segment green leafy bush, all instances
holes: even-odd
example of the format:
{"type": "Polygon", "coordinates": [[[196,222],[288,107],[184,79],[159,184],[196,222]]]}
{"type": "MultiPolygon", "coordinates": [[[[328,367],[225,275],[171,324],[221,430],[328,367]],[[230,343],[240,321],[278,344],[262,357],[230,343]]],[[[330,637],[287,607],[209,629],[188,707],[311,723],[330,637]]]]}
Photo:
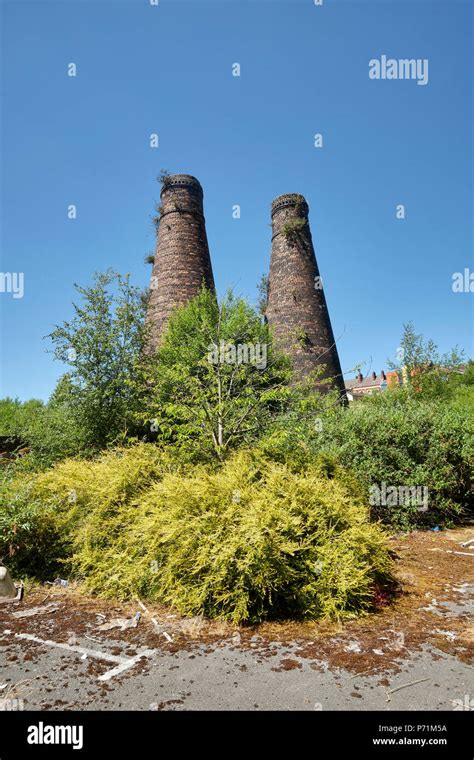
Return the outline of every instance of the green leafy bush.
{"type": "Polygon", "coordinates": [[[10,437],[16,441],[14,445],[28,448],[27,458],[30,466],[39,469],[44,469],[56,462],[67,457],[91,454],[93,450],[87,443],[83,428],[72,408],[54,395],[47,404],[34,399],[24,402],[7,398],[0,400],[0,435],[10,437]]]}
{"type": "Polygon", "coordinates": [[[373,507],[373,516],[397,527],[406,528],[416,525],[442,523],[447,524],[472,509],[473,499],[474,434],[473,389],[465,386],[460,388],[450,400],[441,401],[419,398],[403,391],[388,392],[356,403],[348,410],[342,410],[324,419],[321,432],[313,436],[311,446],[313,452],[333,454],[343,466],[349,468],[367,487],[384,482],[391,486],[427,486],[429,497],[428,510],[424,513],[409,505],[373,507]]]}
{"type": "Polygon", "coordinates": [[[32,399],[26,402],[22,402],[18,399],[13,399],[8,397],[0,400],[0,436],[20,436],[23,431],[36,419],[38,412],[44,408],[43,401],[32,399]]]}
{"type": "Polygon", "coordinates": [[[46,580],[57,574],[61,567],[61,559],[68,555],[62,532],[58,529],[57,516],[52,508],[46,507],[31,495],[31,483],[26,482],[19,485],[15,483],[15,491],[10,496],[8,503],[2,502],[0,508],[0,560],[6,564],[15,576],[30,576],[42,580],[46,580]]]}
{"type": "Polygon", "coordinates": [[[111,597],[129,598],[135,595],[169,604],[184,614],[204,614],[240,622],[283,616],[314,618],[355,614],[371,608],[374,586],[389,579],[389,558],[384,534],[377,524],[370,524],[362,490],[353,478],[335,465],[329,478],[323,467],[314,467],[301,474],[255,453],[239,452],[221,466],[184,468],[150,444],[108,454],[96,462],[67,461],[36,477],[30,488],[30,495],[45,508],[45,515],[56,514],[56,531],[70,547],[69,569],[89,591],[111,597]]]}

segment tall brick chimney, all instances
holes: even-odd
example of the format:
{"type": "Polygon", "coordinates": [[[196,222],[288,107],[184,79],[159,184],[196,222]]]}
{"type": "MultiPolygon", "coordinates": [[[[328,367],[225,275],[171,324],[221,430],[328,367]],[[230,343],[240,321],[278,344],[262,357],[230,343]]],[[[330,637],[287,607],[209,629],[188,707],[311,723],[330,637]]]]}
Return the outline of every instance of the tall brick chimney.
{"type": "MultiPolygon", "coordinates": [[[[293,359],[296,376],[302,379],[321,365],[326,365],[322,379],[331,378],[330,387],[337,389],[345,402],[344,383],[324,293],[315,255],[308,218],[308,205],[304,197],[298,194],[284,194],[275,199],[272,204],[272,246],[269,281],[269,291],[266,315],[275,332],[275,336],[282,349],[288,352],[293,359]]],[[[321,391],[329,386],[320,386],[321,391]]]]}
{"type": "Polygon", "coordinates": [[[203,207],[203,190],[198,180],[190,175],[178,174],[165,177],[161,193],[161,208],[159,229],[153,269],[151,279],[147,318],[150,329],[150,337],[148,349],[151,353],[156,350],[170,314],[175,307],[184,304],[198,294],[203,283],[211,290],[215,289],[204,218],[203,207]]]}

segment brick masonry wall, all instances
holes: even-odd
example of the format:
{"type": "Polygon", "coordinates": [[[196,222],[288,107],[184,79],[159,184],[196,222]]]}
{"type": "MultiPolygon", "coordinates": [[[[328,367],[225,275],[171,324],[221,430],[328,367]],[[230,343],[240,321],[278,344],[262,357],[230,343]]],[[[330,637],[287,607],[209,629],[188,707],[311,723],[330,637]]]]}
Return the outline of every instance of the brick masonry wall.
{"type": "Polygon", "coordinates": [[[156,350],[167,321],[174,308],[187,302],[199,292],[203,282],[211,289],[215,289],[203,211],[203,190],[198,180],[190,175],[172,175],[166,179],[161,192],[161,202],[162,210],[153,269],[150,284],[150,296],[147,315],[148,322],[151,327],[149,350],[156,350]]]}
{"type": "Polygon", "coordinates": [[[338,355],[323,289],[315,287],[320,276],[316,260],[308,218],[308,206],[303,196],[296,194],[278,196],[272,203],[272,246],[269,281],[269,295],[266,313],[269,322],[272,326],[280,346],[292,356],[297,377],[304,378],[320,365],[327,365],[322,378],[332,378],[332,386],[344,395],[344,384],[338,355]]]}

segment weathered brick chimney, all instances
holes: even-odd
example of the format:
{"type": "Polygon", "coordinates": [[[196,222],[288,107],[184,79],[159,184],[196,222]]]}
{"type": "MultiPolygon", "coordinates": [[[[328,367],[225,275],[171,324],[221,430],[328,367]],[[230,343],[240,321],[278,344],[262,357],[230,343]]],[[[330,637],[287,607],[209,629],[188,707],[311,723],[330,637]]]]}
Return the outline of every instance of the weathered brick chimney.
{"type": "Polygon", "coordinates": [[[150,287],[150,296],[147,317],[150,328],[150,337],[148,350],[152,352],[157,348],[162,334],[172,310],[177,306],[182,305],[197,295],[203,283],[211,290],[215,289],[204,218],[203,207],[203,190],[198,180],[190,175],[178,174],[165,177],[160,197],[161,201],[159,230],[150,287]]]}
{"type": "Polygon", "coordinates": [[[272,246],[269,281],[269,293],[266,315],[274,330],[276,338],[282,348],[292,356],[296,375],[302,379],[321,365],[326,365],[322,378],[331,378],[330,386],[319,386],[322,391],[329,387],[338,389],[344,401],[346,400],[341,368],[315,255],[308,218],[308,205],[304,197],[298,194],[284,194],[275,199],[272,204],[272,246]]]}

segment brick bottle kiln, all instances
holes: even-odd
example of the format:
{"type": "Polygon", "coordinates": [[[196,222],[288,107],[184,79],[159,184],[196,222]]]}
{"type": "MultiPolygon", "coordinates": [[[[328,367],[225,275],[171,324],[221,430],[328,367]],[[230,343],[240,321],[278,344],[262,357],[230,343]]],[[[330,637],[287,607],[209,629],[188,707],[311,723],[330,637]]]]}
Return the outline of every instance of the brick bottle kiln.
{"type": "Polygon", "coordinates": [[[190,175],[178,174],[165,177],[161,193],[161,205],[159,230],[152,274],[147,318],[151,329],[149,350],[153,351],[157,348],[166,323],[173,309],[186,303],[198,294],[203,283],[211,290],[215,289],[203,211],[203,190],[198,180],[190,175]]]}
{"type": "Polygon", "coordinates": [[[298,194],[286,194],[278,197],[272,202],[272,246],[269,281],[269,293],[266,315],[275,332],[275,336],[282,349],[292,356],[296,375],[301,378],[306,377],[317,368],[324,365],[324,370],[321,379],[331,379],[329,386],[320,386],[322,391],[328,387],[336,388],[345,401],[344,382],[324,292],[316,260],[308,218],[308,205],[304,197],[298,194]]]}

